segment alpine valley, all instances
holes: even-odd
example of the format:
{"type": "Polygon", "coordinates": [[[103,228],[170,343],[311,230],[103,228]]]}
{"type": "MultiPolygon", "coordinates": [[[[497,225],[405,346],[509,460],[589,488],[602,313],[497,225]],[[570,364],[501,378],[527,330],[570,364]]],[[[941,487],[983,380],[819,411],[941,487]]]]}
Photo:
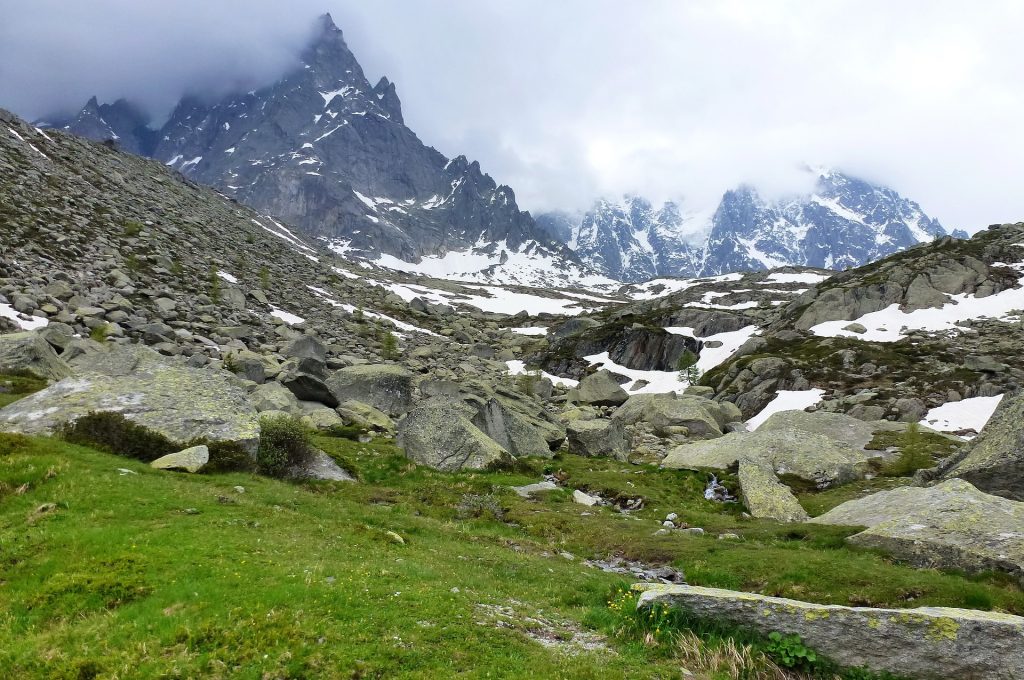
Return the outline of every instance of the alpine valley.
{"type": "Polygon", "coordinates": [[[631,196],[576,213],[529,214],[474,162],[426,147],[406,125],[394,84],[369,82],[328,14],[291,73],[265,87],[212,101],[186,96],[158,129],[128,101],[90,102],[73,118],[33,122],[0,108],[0,676],[7,678],[478,678],[846,680],[1024,680],[1024,255],[1024,221],[954,235],[894,190],[823,168],[809,194],[767,201],[751,186],[727,191],[714,211],[701,214],[631,196]]]}

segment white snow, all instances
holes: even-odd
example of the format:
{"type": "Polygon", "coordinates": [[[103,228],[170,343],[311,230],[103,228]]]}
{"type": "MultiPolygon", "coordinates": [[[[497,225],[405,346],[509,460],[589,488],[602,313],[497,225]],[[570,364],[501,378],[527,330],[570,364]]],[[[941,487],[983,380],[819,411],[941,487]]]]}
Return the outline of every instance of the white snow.
{"type": "Polygon", "coordinates": [[[608,352],[590,355],[583,358],[592,365],[599,366],[615,373],[623,375],[629,378],[630,382],[621,386],[630,394],[658,394],[671,392],[682,393],[688,385],[685,381],[680,381],[678,371],[650,371],[631,369],[620,365],[610,360],[608,352]],[[635,390],[631,389],[640,379],[649,382],[646,386],[635,390]]]}
{"type": "Polygon", "coordinates": [[[722,347],[704,347],[701,351],[696,365],[702,374],[720,365],[735,353],[737,349],[753,336],[759,333],[760,329],[755,325],[750,325],[736,331],[720,333],[702,337],[695,335],[693,327],[666,327],[665,330],[671,333],[695,338],[704,342],[717,341],[722,343],[722,347]]]}
{"type": "Polygon", "coordinates": [[[305,319],[296,315],[272,306],[271,309],[270,315],[274,317],[282,319],[287,325],[295,325],[304,323],[305,319]]]}
{"type": "Polygon", "coordinates": [[[196,165],[202,160],[203,156],[198,156],[184,162],[180,165],[178,169],[183,172],[187,167],[196,165]]]}
{"type": "Polygon", "coordinates": [[[336,96],[340,96],[344,97],[351,92],[356,90],[352,87],[347,85],[339,89],[327,92],[320,92],[320,93],[324,100],[324,106],[327,107],[336,96]]]}
{"type": "Polygon", "coordinates": [[[220,278],[233,284],[237,284],[239,282],[237,278],[231,274],[222,270],[218,270],[217,274],[220,278]]]}
{"type": "Polygon", "coordinates": [[[773,414],[784,411],[803,410],[820,402],[825,390],[815,388],[813,389],[799,391],[781,390],[773,400],[766,405],[762,411],[746,422],[750,431],[755,430],[773,414]]]}
{"type": "MultiPolygon", "coordinates": [[[[900,310],[897,303],[879,311],[870,313],[854,320],[829,321],[813,326],[810,330],[816,335],[826,337],[849,337],[878,342],[895,342],[907,336],[905,330],[912,329],[932,332],[956,330],[959,323],[970,319],[991,318],[1005,321],[1017,319],[1009,314],[1024,307],[1024,287],[1008,289],[996,294],[981,298],[966,294],[948,295],[949,302],[939,308],[928,308],[905,312],[900,310]],[[862,324],[867,329],[867,333],[859,334],[844,330],[844,327],[854,322],[862,324]]],[[[1024,285],[1024,278],[1018,282],[1024,285]]]]}
{"type": "Polygon", "coordinates": [[[707,283],[719,283],[740,281],[743,277],[742,272],[723,275],[688,279],[664,278],[653,279],[635,287],[631,293],[631,297],[636,300],[645,300],[661,297],[677,292],[683,291],[696,286],[707,283]],[[655,288],[660,289],[655,292],[655,288]]]}
{"type": "MultiPolygon", "coordinates": [[[[365,317],[378,319],[389,322],[399,329],[409,332],[415,332],[437,337],[442,337],[432,331],[415,326],[384,314],[368,310],[361,309],[362,313],[365,317]]],[[[339,302],[331,297],[330,293],[324,289],[313,286],[306,286],[309,289],[331,306],[343,309],[351,314],[357,311],[358,308],[353,305],[339,302]]]]}
{"type": "Polygon", "coordinates": [[[0,303],[0,316],[9,320],[23,330],[35,330],[47,326],[49,322],[46,318],[24,315],[22,315],[10,305],[5,303],[0,303]]]}
{"type": "Polygon", "coordinates": [[[533,336],[546,336],[548,328],[535,326],[533,327],[528,327],[510,328],[511,332],[522,335],[533,336]]]}
{"type": "Polygon", "coordinates": [[[830,277],[827,275],[810,272],[798,273],[783,273],[779,272],[770,274],[762,283],[799,283],[816,284],[830,277]]]}
{"type": "Polygon", "coordinates": [[[171,166],[173,166],[184,157],[181,154],[177,154],[164,165],[171,166]]]}
{"type": "MultiPolygon", "coordinates": [[[[541,377],[551,380],[553,384],[562,386],[568,388],[573,388],[578,386],[578,381],[553,375],[542,371],[539,372],[541,377]]],[[[515,375],[532,372],[525,369],[525,362],[518,360],[511,360],[506,362],[510,374],[515,375]]]]}
{"type": "Polygon", "coordinates": [[[979,433],[992,416],[1004,395],[998,395],[990,397],[977,397],[969,398],[956,402],[950,402],[931,409],[920,422],[921,425],[943,432],[956,432],[964,430],[973,430],[979,433]]]}

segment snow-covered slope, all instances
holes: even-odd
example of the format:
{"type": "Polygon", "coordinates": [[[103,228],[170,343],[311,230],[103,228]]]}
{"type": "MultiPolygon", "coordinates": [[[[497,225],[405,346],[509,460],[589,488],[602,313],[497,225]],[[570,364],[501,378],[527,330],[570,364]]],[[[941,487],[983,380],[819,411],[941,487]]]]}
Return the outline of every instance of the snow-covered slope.
{"type": "Polygon", "coordinates": [[[643,197],[627,196],[619,203],[600,199],[591,210],[581,215],[554,213],[540,216],[538,223],[554,236],[563,239],[585,262],[612,278],[635,282],[662,276],[706,276],[738,271],[761,270],[791,265],[838,269],[864,264],[948,233],[938,222],[925,214],[918,204],[892,190],[831,170],[818,170],[813,193],[777,201],[764,200],[753,187],[743,186],[725,193],[717,209],[710,213],[686,212],[673,202],[656,209],[643,197]]]}

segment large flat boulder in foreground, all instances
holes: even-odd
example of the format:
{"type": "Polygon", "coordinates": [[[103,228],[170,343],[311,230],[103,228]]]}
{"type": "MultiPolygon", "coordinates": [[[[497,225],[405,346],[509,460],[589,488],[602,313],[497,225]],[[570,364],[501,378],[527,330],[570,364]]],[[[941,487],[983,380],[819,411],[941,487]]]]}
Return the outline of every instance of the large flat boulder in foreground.
{"type": "Polygon", "coordinates": [[[932,487],[905,487],[876,493],[861,499],[849,501],[814,519],[812,523],[869,527],[847,539],[855,545],[882,549],[917,566],[956,569],[974,573],[995,570],[1014,574],[1024,585],[1024,503],[1009,500],[982,492],[965,480],[950,480],[932,487]]]}
{"type": "Polygon", "coordinates": [[[128,420],[160,433],[173,441],[183,443],[199,438],[235,442],[254,454],[258,444],[260,431],[256,413],[245,392],[227,372],[190,368],[167,361],[157,361],[149,357],[136,363],[134,372],[123,375],[92,373],[65,379],[43,390],[0,409],[0,430],[35,435],[52,434],[62,426],[94,411],[112,411],[122,413],[128,420]]]}
{"type": "Polygon", "coordinates": [[[794,600],[726,590],[680,585],[645,585],[637,607],[645,608],[657,604],[680,609],[699,619],[724,623],[751,630],[765,636],[777,631],[786,635],[799,635],[805,645],[845,667],[865,667],[873,671],[926,680],[1019,680],[1024,678],[1024,618],[1007,614],[950,608],[931,607],[902,610],[821,605],[794,600]]]}

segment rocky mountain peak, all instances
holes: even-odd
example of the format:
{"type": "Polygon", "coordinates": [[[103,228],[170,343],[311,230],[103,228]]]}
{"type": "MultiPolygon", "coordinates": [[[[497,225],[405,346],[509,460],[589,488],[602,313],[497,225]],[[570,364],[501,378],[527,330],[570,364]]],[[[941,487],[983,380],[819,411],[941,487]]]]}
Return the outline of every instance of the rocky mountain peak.
{"type": "Polygon", "coordinates": [[[397,94],[396,88],[394,84],[390,82],[388,78],[384,75],[374,87],[372,92],[378,100],[381,107],[388,112],[391,120],[404,125],[404,120],[401,107],[401,102],[397,94]]]}

